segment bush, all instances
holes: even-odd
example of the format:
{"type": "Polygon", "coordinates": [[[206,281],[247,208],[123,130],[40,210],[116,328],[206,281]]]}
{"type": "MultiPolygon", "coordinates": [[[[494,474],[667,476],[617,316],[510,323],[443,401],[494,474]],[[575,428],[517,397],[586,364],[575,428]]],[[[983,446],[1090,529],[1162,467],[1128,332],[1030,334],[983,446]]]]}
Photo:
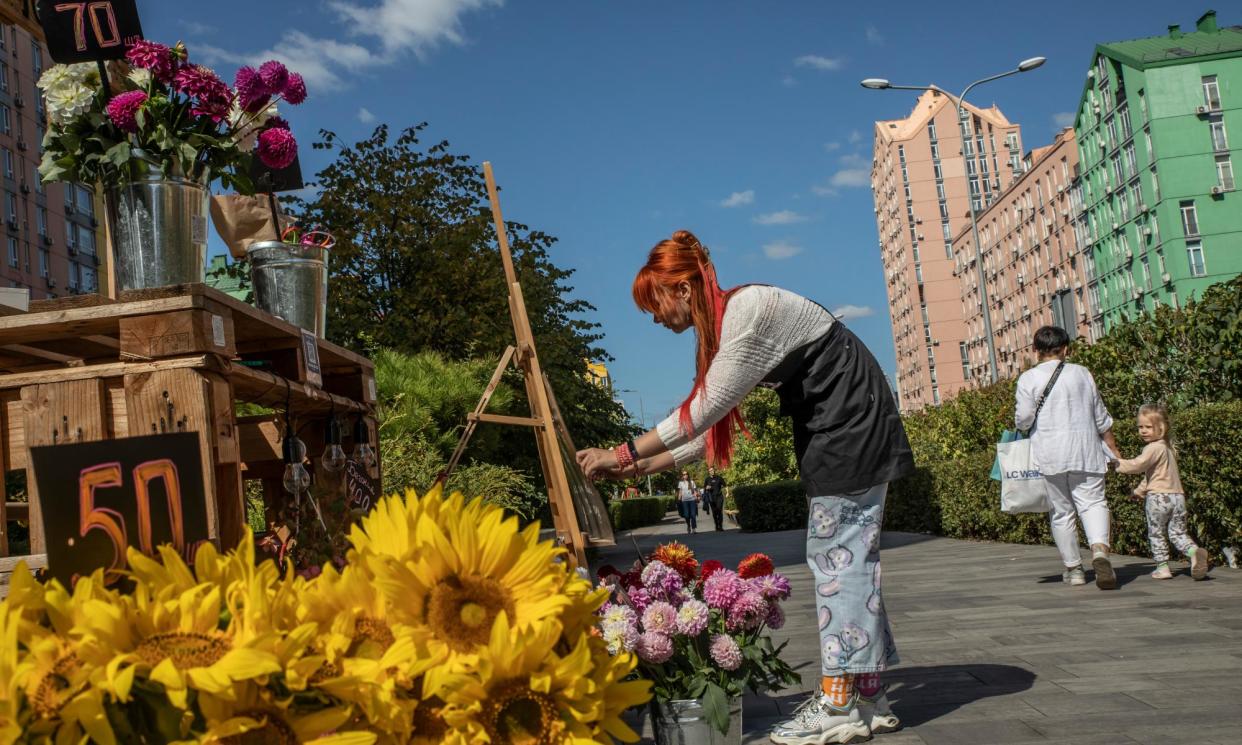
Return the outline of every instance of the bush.
{"type": "Polygon", "coordinates": [[[808,518],[808,502],[805,489],[799,480],[787,480],[758,485],[733,486],[732,495],[738,511],[737,520],[740,528],[747,532],[766,532],[799,529],[805,529],[808,518]]]}
{"type": "Polygon", "coordinates": [[[669,497],[655,496],[657,497],[642,497],[611,501],[608,505],[608,510],[614,531],[621,531],[651,525],[661,522],[668,511],[673,498],[669,497]]]}

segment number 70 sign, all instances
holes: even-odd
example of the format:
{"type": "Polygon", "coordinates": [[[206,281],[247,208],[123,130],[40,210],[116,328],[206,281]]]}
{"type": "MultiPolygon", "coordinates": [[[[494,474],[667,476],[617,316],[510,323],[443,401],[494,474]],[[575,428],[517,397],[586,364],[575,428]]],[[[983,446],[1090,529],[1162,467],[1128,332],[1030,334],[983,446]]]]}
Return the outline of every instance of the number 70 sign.
{"type": "Polygon", "coordinates": [[[197,546],[208,539],[206,503],[198,438],[196,433],[177,433],[31,448],[31,456],[45,531],[49,570],[68,586],[76,576],[85,576],[97,569],[115,570],[124,568],[127,549],[131,546],[151,555],[160,544],[169,544],[190,560],[197,546]]]}
{"type": "Polygon", "coordinates": [[[54,61],[63,64],[123,58],[128,45],[143,36],[135,0],[37,0],[37,15],[46,37],[49,50],[54,61]]]}

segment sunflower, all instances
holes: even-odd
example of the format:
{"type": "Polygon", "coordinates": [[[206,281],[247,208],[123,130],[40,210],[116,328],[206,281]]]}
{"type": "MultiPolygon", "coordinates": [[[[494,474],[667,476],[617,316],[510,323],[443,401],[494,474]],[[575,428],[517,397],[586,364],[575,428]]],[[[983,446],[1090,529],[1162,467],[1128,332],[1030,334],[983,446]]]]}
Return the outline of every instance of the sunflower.
{"type": "Polygon", "coordinates": [[[202,699],[202,712],[208,728],[198,741],[204,745],[370,745],[378,740],[374,733],[349,729],[350,711],[346,706],[319,706],[302,712],[289,700],[282,701],[250,681],[238,684],[238,691],[232,701],[217,699],[202,699]]]}
{"type": "Polygon", "coordinates": [[[390,613],[417,629],[433,655],[447,654],[451,660],[470,655],[487,646],[495,620],[503,613],[515,629],[523,631],[558,618],[572,600],[563,591],[572,574],[566,564],[556,561],[564,552],[549,541],[539,542],[537,523],[521,531],[515,518],[506,518],[503,509],[478,499],[467,502],[460,493],[443,500],[437,488],[420,499],[412,490],[405,498],[389,497],[351,533],[351,561],[365,563],[388,602],[390,613]]]}
{"type": "Polygon", "coordinates": [[[59,742],[78,741],[84,732],[93,740],[103,745],[113,745],[117,741],[105,714],[103,692],[91,686],[91,667],[80,657],[77,643],[55,634],[47,634],[31,641],[29,648],[29,666],[19,678],[33,715],[29,728],[32,734],[46,736],[59,742]]]}
{"type": "Polygon", "coordinates": [[[620,718],[627,709],[646,704],[651,698],[651,681],[643,679],[628,679],[637,664],[637,657],[628,652],[613,656],[609,654],[606,642],[591,635],[588,641],[594,666],[591,678],[596,690],[602,693],[602,708],[596,721],[595,733],[598,740],[605,743],[609,737],[624,742],[636,742],[640,737],[620,718]]]}
{"type": "Polygon", "coordinates": [[[506,615],[501,614],[493,624],[488,645],[480,650],[476,664],[461,672],[447,674],[441,685],[449,705],[442,714],[450,727],[467,732],[469,743],[488,742],[494,745],[585,745],[594,742],[595,724],[604,708],[600,690],[591,677],[593,662],[588,634],[582,634],[564,657],[555,651],[562,641],[558,624],[546,624],[521,631],[510,629],[506,615]]]}
{"type": "MultiPolygon", "coordinates": [[[[21,712],[21,683],[30,667],[30,662],[19,655],[18,630],[20,620],[17,613],[0,603],[0,745],[13,745],[23,734],[23,728],[19,719],[21,712]]],[[[14,580],[19,575],[15,571],[14,580]]]]}

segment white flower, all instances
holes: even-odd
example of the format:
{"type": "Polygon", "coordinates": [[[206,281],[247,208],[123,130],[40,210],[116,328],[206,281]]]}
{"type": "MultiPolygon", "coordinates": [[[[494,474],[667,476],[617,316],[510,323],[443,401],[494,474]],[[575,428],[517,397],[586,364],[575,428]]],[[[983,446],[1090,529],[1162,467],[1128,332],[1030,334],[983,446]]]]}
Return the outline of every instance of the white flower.
{"type": "Polygon", "coordinates": [[[149,87],[152,77],[152,73],[148,70],[144,68],[133,68],[128,75],[128,80],[139,88],[144,90],[149,87]]]}
{"type": "Polygon", "coordinates": [[[94,104],[96,92],[95,88],[79,82],[68,84],[60,84],[46,91],[46,100],[49,119],[54,124],[61,126],[90,110],[94,104]]]}
{"type": "Polygon", "coordinates": [[[257,142],[257,136],[265,124],[272,118],[278,115],[277,103],[271,103],[263,110],[253,114],[246,112],[234,103],[229,119],[230,126],[236,130],[235,135],[239,148],[243,152],[249,152],[253,150],[257,142]]]}
{"type": "Polygon", "coordinates": [[[89,84],[93,81],[98,82],[97,69],[95,63],[79,63],[67,65],[61,64],[54,65],[45,70],[37,83],[38,87],[49,93],[59,88],[81,84],[89,84]]]}

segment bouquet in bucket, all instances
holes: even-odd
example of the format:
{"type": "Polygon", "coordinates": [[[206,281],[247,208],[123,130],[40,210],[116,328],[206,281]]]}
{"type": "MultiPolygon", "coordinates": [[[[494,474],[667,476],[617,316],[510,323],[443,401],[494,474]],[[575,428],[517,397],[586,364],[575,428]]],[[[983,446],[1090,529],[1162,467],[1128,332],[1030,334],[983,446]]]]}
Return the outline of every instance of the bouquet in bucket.
{"type": "Polygon", "coordinates": [[[299,105],[308,97],[303,78],[273,59],[256,68],[241,67],[231,88],[211,69],[191,62],[184,44],[170,46],[140,39],[129,46],[124,64],[111,65],[107,91],[95,63],[57,64],[47,69],[37,82],[46,97],[49,126],[43,141],[44,155],[39,169],[44,181],[80,181],[115,186],[127,181],[140,160],[159,164],[165,175],[206,182],[219,179],[224,186],[242,193],[254,193],[249,174],[253,157],[272,170],[288,167],[297,155],[297,144],[286,121],[277,116],[277,102],[299,105]]]}
{"type": "Polygon", "coordinates": [[[757,693],[781,689],[799,682],[799,675],[779,657],[785,645],[775,646],[766,631],[784,626],[782,603],[791,593],[788,579],[775,571],[771,558],[758,552],[741,560],[735,571],[712,559],[700,564],[686,545],[676,542],[662,545],[624,574],[609,566],[600,571],[600,580],[612,589],[612,596],[599,612],[599,632],[612,654],[636,653],[639,674],[651,680],[656,701],[701,700],[711,725],[724,734],[729,726],[729,701],[747,689],[757,693]]]}

